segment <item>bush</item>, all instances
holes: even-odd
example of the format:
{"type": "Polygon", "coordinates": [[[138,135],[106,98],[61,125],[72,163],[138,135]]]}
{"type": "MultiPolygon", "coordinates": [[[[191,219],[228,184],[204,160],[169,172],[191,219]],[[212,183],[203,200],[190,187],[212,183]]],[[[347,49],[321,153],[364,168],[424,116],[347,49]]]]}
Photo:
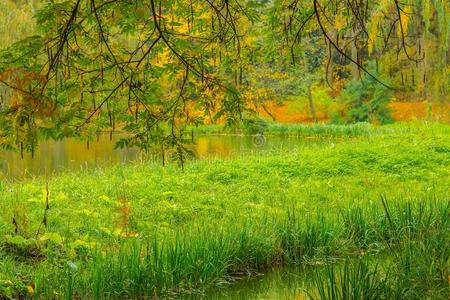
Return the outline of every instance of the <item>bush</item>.
{"type": "MultiPolygon", "coordinates": [[[[393,121],[390,110],[388,106],[389,102],[393,95],[393,90],[381,84],[369,75],[365,74],[361,80],[355,80],[349,81],[339,99],[346,104],[347,112],[342,116],[344,123],[349,123],[368,122],[381,124],[392,123],[393,121]]],[[[370,63],[368,67],[370,73],[373,74],[376,78],[380,78],[382,82],[389,84],[385,78],[380,77],[372,63],[370,63]]]]}
{"type": "Polygon", "coordinates": [[[261,118],[251,118],[249,119],[245,119],[243,122],[242,127],[242,131],[246,134],[260,134],[265,132],[268,126],[268,122],[261,118]]]}

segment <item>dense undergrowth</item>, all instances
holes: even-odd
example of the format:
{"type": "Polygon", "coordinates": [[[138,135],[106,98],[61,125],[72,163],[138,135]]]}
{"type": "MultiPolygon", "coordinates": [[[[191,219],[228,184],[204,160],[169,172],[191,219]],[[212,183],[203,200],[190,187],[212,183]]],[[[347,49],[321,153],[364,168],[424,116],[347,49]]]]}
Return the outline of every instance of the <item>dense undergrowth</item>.
{"type": "MultiPolygon", "coordinates": [[[[449,291],[450,200],[447,191],[450,184],[450,143],[447,125],[373,127],[359,124],[368,134],[341,133],[341,139],[324,141],[309,147],[275,150],[258,155],[198,161],[187,164],[184,171],[175,165],[163,167],[156,163],[147,162],[61,174],[49,179],[47,192],[45,178],[14,182],[1,182],[1,195],[0,298],[34,297],[39,299],[66,298],[136,298],[169,297],[201,290],[241,273],[260,270],[276,264],[292,264],[339,261],[350,257],[343,268],[333,268],[331,263],[326,275],[315,278],[317,288],[310,291],[312,297],[327,299],[402,299],[447,298],[449,291]],[[378,255],[390,257],[378,267],[364,259],[378,255]]],[[[308,129],[300,126],[291,130],[298,133],[308,129]]]]}

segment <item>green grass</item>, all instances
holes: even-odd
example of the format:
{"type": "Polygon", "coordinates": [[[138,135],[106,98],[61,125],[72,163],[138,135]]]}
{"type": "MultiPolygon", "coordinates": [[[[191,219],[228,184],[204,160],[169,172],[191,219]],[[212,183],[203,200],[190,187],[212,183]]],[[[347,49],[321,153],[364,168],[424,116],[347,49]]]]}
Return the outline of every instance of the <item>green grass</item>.
{"type": "Polygon", "coordinates": [[[346,259],[343,266],[328,265],[325,274],[317,273],[314,279],[317,289],[315,298],[322,299],[447,299],[450,292],[449,278],[450,256],[448,249],[450,242],[450,202],[440,202],[435,199],[414,203],[409,202],[397,204],[394,209],[390,208],[387,201],[383,198],[384,217],[378,218],[372,218],[373,214],[365,212],[353,222],[345,221],[345,227],[352,238],[361,236],[370,244],[376,241],[386,247],[384,255],[378,261],[376,256],[357,259],[346,259]],[[367,239],[367,232],[373,233],[372,238],[367,239]]]}
{"type": "MultiPolygon", "coordinates": [[[[380,269],[373,270],[371,266],[347,266],[349,279],[375,272],[377,277],[357,286],[358,290],[372,286],[377,279],[385,285],[382,296],[396,284],[402,284],[397,298],[430,295],[440,297],[448,292],[449,256],[443,251],[449,244],[449,230],[450,142],[448,125],[426,124],[406,124],[388,127],[362,125],[367,134],[351,134],[353,129],[338,129],[344,133],[340,139],[290,149],[269,151],[259,155],[197,161],[187,164],[184,172],[174,164],[163,168],[158,163],[146,162],[60,174],[49,179],[49,210],[45,212],[46,197],[45,178],[14,182],[2,182],[0,189],[0,232],[3,237],[0,248],[0,296],[17,298],[33,295],[37,298],[132,298],[176,295],[183,292],[207,288],[240,272],[252,272],[277,264],[296,264],[354,256],[360,253],[387,253],[395,263],[390,265],[392,277],[387,278],[380,269]]],[[[330,285],[324,281],[321,290],[326,292],[330,285]]],[[[345,299],[337,292],[335,299],[345,299]]],[[[317,135],[330,135],[323,131],[317,135]]]]}
{"type": "Polygon", "coordinates": [[[418,121],[416,122],[396,123],[389,125],[380,126],[367,123],[361,123],[345,125],[338,125],[322,123],[316,124],[288,124],[276,123],[261,119],[257,119],[246,123],[239,127],[228,127],[224,125],[207,125],[196,127],[188,127],[186,132],[193,132],[197,134],[252,134],[263,133],[266,135],[271,135],[297,137],[342,137],[346,138],[351,137],[355,137],[381,135],[385,138],[391,136],[406,135],[415,136],[450,135],[450,126],[442,123],[418,121]]]}

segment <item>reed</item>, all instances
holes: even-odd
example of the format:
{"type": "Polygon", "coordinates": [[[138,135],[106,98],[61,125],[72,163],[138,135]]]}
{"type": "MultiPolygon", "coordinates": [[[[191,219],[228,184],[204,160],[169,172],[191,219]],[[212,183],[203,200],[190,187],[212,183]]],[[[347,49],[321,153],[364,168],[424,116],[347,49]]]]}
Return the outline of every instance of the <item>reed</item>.
{"type": "Polygon", "coordinates": [[[405,201],[398,202],[395,208],[391,208],[388,201],[383,197],[382,202],[384,213],[384,225],[378,226],[369,219],[380,219],[377,215],[367,213],[363,215],[360,208],[345,216],[345,225],[358,244],[363,236],[365,242],[381,243],[386,250],[383,255],[385,261],[382,268],[378,265],[376,256],[353,259],[347,258],[342,265],[329,264],[325,273],[316,273],[315,278],[316,292],[311,294],[311,298],[336,300],[355,299],[447,299],[450,292],[448,273],[450,262],[450,254],[448,250],[450,243],[450,202],[432,200],[416,203],[405,201]],[[367,239],[367,231],[374,232],[373,239],[367,239]],[[376,225],[366,231],[359,229],[370,227],[368,224],[376,225]]]}
{"type": "MultiPolygon", "coordinates": [[[[45,273],[38,280],[40,288],[36,288],[36,295],[44,298],[55,293],[66,298],[76,297],[102,299],[107,298],[124,298],[163,297],[205,288],[236,274],[262,270],[274,264],[293,264],[306,263],[311,260],[334,261],[352,254],[360,245],[361,239],[355,234],[348,235],[349,229],[360,228],[361,223],[375,225],[388,201],[383,199],[384,206],[380,201],[378,210],[365,210],[362,206],[357,209],[365,212],[351,221],[346,216],[318,215],[305,220],[296,216],[296,211],[290,208],[282,219],[265,218],[257,221],[229,222],[219,227],[205,226],[178,232],[171,238],[144,240],[135,239],[124,242],[114,251],[97,250],[92,253],[92,258],[75,268],[69,264],[50,277],[45,273]]],[[[443,296],[448,289],[446,274],[449,262],[449,255],[442,245],[449,245],[449,201],[442,201],[413,205],[402,199],[396,199],[396,208],[384,213],[384,221],[395,220],[417,234],[405,234],[405,227],[397,226],[388,236],[383,233],[365,236],[368,247],[374,243],[382,244],[384,249],[383,255],[392,258],[390,263],[383,265],[384,269],[373,262],[376,258],[372,252],[370,260],[363,254],[359,253],[360,258],[346,260],[342,265],[329,264],[325,273],[321,272],[315,279],[317,297],[321,299],[353,299],[416,298],[431,292],[435,297],[443,296]],[[418,222],[410,222],[413,218],[418,222]]],[[[385,228],[381,226],[372,229],[376,232],[385,228]]]]}

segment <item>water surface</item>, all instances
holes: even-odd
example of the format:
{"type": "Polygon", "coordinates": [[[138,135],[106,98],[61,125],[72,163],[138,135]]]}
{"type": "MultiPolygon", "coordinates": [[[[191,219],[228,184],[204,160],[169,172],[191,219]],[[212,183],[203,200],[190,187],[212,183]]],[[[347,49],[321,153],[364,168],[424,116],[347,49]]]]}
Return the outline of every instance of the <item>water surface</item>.
{"type": "MultiPolygon", "coordinates": [[[[110,165],[138,160],[144,157],[141,151],[137,148],[115,149],[116,142],[123,136],[115,134],[111,140],[109,134],[99,136],[98,140],[89,143],[71,138],[60,141],[47,141],[40,143],[33,156],[29,153],[24,153],[23,158],[20,153],[4,151],[0,152],[0,172],[10,178],[21,178],[25,176],[48,175],[67,170],[77,170],[81,168],[110,165]]],[[[325,142],[321,140],[302,138],[293,138],[274,136],[263,137],[259,136],[217,135],[204,135],[194,137],[194,142],[187,146],[193,151],[196,159],[202,159],[214,157],[226,158],[238,155],[255,154],[278,150],[285,150],[300,145],[305,147],[325,142]]],[[[150,159],[161,161],[160,149],[156,148],[150,159]]],[[[332,144],[331,140],[326,142],[332,144]]]]}
{"type": "Polygon", "coordinates": [[[320,272],[324,267],[279,267],[268,270],[258,276],[248,277],[244,277],[240,279],[236,279],[232,284],[228,285],[219,286],[209,290],[203,295],[192,296],[192,299],[276,299],[283,300],[298,299],[296,300],[310,299],[307,293],[314,289],[314,272],[320,272]]]}

